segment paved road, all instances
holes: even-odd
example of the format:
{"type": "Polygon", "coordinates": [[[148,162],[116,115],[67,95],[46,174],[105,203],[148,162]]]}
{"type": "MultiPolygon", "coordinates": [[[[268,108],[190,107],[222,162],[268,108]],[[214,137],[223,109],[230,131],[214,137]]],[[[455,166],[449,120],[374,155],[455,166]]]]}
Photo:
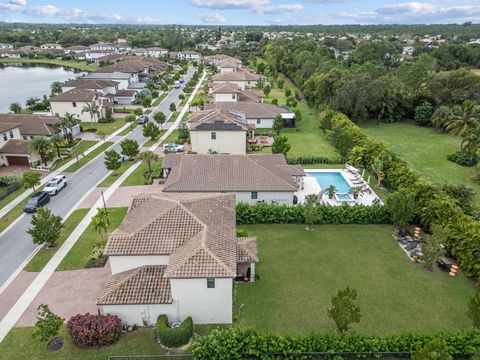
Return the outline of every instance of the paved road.
{"type": "MultiPolygon", "coordinates": [[[[68,186],[54,197],[52,197],[50,202],[46,207],[50,208],[54,214],[64,217],[77,203],[80,199],[94,187],[108,172],[105,168],[102,155],[83,167],[76,172],[67,176],[68,186]]],[[[0,288],[7,280],[30,255],[36,249],[37,245],[33,244],[31,237],[26,233],[27,229],[31,227],[30,223],[32,214],[25,214],[21,219],[0,238],[0,288]]],[[[155,111],[162,111],[167,117],[170,113],[169,106],[171,102],[177,103],[179,99],[178,95],[182,92],[183,86],[179,89],[174,89],[167,97],[164,102],[157,107],[155,111]]],[[[138,126],[126,137],[135,140],[139,143],[144,143],[147,139],[142,135],[143,130],[143,126],[138,126]]],[[[187,83],[193,73],[193,69],[189,69],[189,71],[185,78],[187,83]]],[[[118,143],[113,149],[120,151],[120,147],[118,143]]]]}

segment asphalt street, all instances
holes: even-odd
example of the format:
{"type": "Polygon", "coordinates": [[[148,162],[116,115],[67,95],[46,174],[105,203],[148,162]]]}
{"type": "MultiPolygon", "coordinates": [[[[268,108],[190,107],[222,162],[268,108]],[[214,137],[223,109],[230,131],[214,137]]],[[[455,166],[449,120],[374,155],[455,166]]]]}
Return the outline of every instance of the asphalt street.
{"type": "MultiPolygon", "coordinates": [[[[56,195],[52,197],[50,203],[45,206],[55,214],[64,217],[82,198],[86,194],[92,190],[100,180],[110,172],[105,168],[103,155],[95,159],[72,174],[67,174],[67,180],[68,186],[56,195]]],[[[24,214],[18,222],[0,237],[0,288],[8,279],[25,261],[38,246],[32,242],[31,237],[26,232],[31,226],[30,222],[32,214],[24,214]]],[[[182,91],[184,84],[182,84],[181,88],[173,90],[160,105],[155,108],[151,115],[157,111],[162,111],[167,117],[170,113],[169,106],[172,102],[177,103],[179,99],[178,96],[182,91]]],[[[126,136],[126,138],[135,140],[140,144],[147,140],[142,133],[143,126],[138,126],[126,136]]],[[[191,67],[188,73],[185,77],[185,82],[188,82],[194,71],[191,67]]],[[[118,143],[112,148],[120,152],[120,146],[118,143]]]]}

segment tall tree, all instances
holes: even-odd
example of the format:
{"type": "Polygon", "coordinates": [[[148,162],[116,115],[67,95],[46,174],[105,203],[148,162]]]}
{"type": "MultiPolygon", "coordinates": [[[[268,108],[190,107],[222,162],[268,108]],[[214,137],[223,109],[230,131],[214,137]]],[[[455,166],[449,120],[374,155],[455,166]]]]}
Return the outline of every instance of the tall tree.
{"type": "Polygon", "coordinates": [[[350,325],[354,323],[358,323],[361,319],[360,308],[357,304],[357,291],[348,287],[342,290],[338,290],[337,294],[331,298],[331,308],[328,309],[328,313],[329,317],[333,320],[336,325],[337,329],[339,333],[344,333],[349,329],[350,325]]]}
{"type": "Polygon", "coordinates": [[[25,188],[32,188],[34,192],[35,191],[35,187],[39,185],[40,185],[41,175],[38,171],[29,170],[22,173],[22,184],[23,184],[25,188]]]}
{"type": "Polygon", "coordinates": [[[314,194],[309,194],[311,195],[307,195],[306,200],[303,207],[303,216],[305,223],[309,227],[307,228],[308,232],[313,230],[313,225],[321,219],[321,215],[318,210],[318,206],[317,208],[318,203],[317,196],[314,194]]]}
{"type": "Polygon", "coordinates": [[[9,107],[10,111],[16,114],[20,114],[22,112],[22,108],[20,104],[21,103],[15,102],[13,103],[11,103],[9,107]]]}
{"type": "Polygon", "coordinates": [[[62,86],[63,84],[61,82],[55,81],[50,86],[51,91],[52,95],[60,94],[62,91],[62,86]]]}
{"type": "Polygon", "coordinates": [[[158,160],[158,155],[154,153],[151,151],[145,151],[140,154],[140,157],[144,162],[147,166],[149,174],[150,173],[152,173],[152,164],[153,162],[158,160]]]}
{"type": "Polygon", "coordinates": [[[391,215],[391,220],[394,225],[399,228],[400,232],[404,232],[408,224],[414,219],[415,215],[416,205],[414,195],[407,189],[403,188],[391,194],[387,199],[387,206],[391,215]]]}
{"type": "Polygon", "coordinates": [[[164,113],[159,111],[155,113],[153,117],[155,121],[159,124],[161,129],[163,129],[163,124],[165,123],[166,119],[166,117],[164,113]]]}
{"type": "Polygon", "coordinates": [[[291,146],[288,142],[288,138],[285,136],[276,136],[272,145],[272,153],[275,154],[284,154],[286,157],[291,148],[291,146]]]}
{"type": "Polygon", "coordinates": [[[60,134],[59,133],[52,135],[50,138],[51,143],[55,146],[57,153],[58,158],[62,157],[61,156],[60,151],[60,145],[64,140],[63,136],[60,134]]]}
{"type": "Polygon", "coordinates": [[[480,120],[480,106],[468,100],[463,102],[462,106],[454,106],[450,120],[447,124],[446,128],[451,134],[464,137],[470,129],[476,127],[480,120]]]}
{"type": "Polygon", "coordinates": [[[52,144],[50,140],[46,137],[44,136],[35,136],[31,141],[29,144],[29,150],[31,153],[34,152],[38,153],[45,166],[47,166],[47,162],[51,154],[52,148],[52,144]]]}
{"type": "Polygon", "coordinates": [[[87,103],[82,109],[81,112],[83,113],[87,113],[90,115],[91,121],[91,122],[95,122],[98,114],[99,114],[99,106],[94,104],[93,102],[89,102],[91,103],[87,103]]]}
{"type": "Polygon", "coordinates": [[[107,234],[109,223],[109,217],[110,213],[107,209],[101,208],[97,208],[97,212],[92,218],[92,222],[94,229],[99,235],[101,240],[105,239],[107,234]]]}
{"type": "Polygon", "coordinates": [[[120,155],[114,150],[110,150],[112,151],[107,151],[105,152],[105,156],[104,163],[107,170],[115,172],[116,171],[121,167],[120,159],[120,155]]]}
{"type": "Polygon", "coordinates": [[[139,146],[138,142],[132,139],[124,139],[124,140],[120,142],[121,152],[124,155],[130,158],[134,157],[138,154],[139,150],[139,146]]]}
{"type": "Polygon", "coordinates": [[[37,212],[32,216],[31,223],[33,227],[27,230],[27,233],[32,236],[33,242],[35,244],[46,244],[51,247],[54,247],[60,236],[61,229],[64,227],[61,217],[53,214],[50,209],[46,208],[39,208],[37,212]]]}
{"type": "Polygon", "coordinates": [[[153,141],[158,138],[158,137],[160,134],[160,130],[153,122],[149,122],[143,126],[143,135],[146,137],[148,137],[153,141]]]}
{"type": "Polygon", "coordinates": [[[443,105],[435,109],[435,110],[432,116],[432,125],[437,129],[440,131],[446,131],[446,127],[449,122],[450,122],[452,113],[450,108],[447,106],[443,105]]]}
{"type": "Polygon", "coordinates": [[[282,131],[284,125],[283,123],[283,119],[281,115],[279,114],[278,113],[274,119],[273,124],[273,128],[278,136],[279,133],[280,135],[281,129],[282,131]]]}

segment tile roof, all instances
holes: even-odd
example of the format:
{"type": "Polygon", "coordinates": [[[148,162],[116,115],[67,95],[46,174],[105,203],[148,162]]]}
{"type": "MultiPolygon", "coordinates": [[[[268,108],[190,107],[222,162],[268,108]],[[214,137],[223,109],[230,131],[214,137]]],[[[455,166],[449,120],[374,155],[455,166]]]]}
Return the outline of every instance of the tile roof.
{"type": "Polygon", "coordinates": [[[245,114],[247,119],[252,119],[265,118],[274,119],[278,114],[285,113],[289,113],[290,111],[282,107],[274,105],[257,102],[218,102],[214,103],[204,104],[204,110],[220,109],[230,111],[237,112],[245,114]]]}
{"type": "Polygon", "coordinates": [[[140,267],[113,275],[105,285],[97,299],[97,305],[134,304],[169,304],[173,302],[171,294],[170,280],[164,276],[167,266],[163,265],[149,265],[140,267]]]}
{"type": "Polygon", "coordinates": [[[223,68],[239,68],[240,64],[241,66],[241,61],[238,60],[234,58],[228,58],[219,62],[219,63],[218,67],[223,68]]]}
{"type": "Polygon", "coordinates": [[[214,81],[257,81],[263,77],[261,76],[256,74],[242,69],[242,70],[226,73],[224,73],[218,74],[212,77],[213,82],[214,81]]]}
{"type": "Polygon", "coordinates": [[[182,155],[166,154],[162,167],[171,170],[165,182],[163,192],[209,192],[270,191],[287,192],[296,191],[297,187],[291,176],[285,170],[288,165],[284,156],[280,154],[270,155],[194,155],[186,154],[182,155]]]}
{"type": "Polygon", "coordinates": [[[11,125],[14,127],[19,127],[21,135],[42,135],[49,136],[59,132],[59,130],[55,129],[54,126],[60,119],[57,117],[40,115],[26,114],[0,114],[0,123],[5,129],[11,125]]]}
{"type": "Polygon", "coordinates": [[[169,262],[164,276],[171,277],[234,277],[236,272],[235,199],[234,194],[190,194],[192,195],[159,193],[134,197],[126,217],[118,229],[111,234],[107,243],[105,254],[110,256],[133,255],[169,255],[169,262]]]}
{"type": "Polygon", "coordinates": [[[70,102],[74,101],[81,102],[91,102],[98,97],[102,96],[102,94],[90,89],[75,88],[69,91],[56,95],[49,100],[52,102],[70,102]]]}
{"type": "Polygon", "coordinates": [[[188,119],[189,131],[246,131],[251,129],[255,129],[255,125],[247,124],[247,120],[243,114],[236,112],[213,109],[215,110],[202,111],[192,114],[188,119]]]}
{"type": "Polygon", "coordinates": [[[166,63],[157,59],[149,57],[137,56],[124,56],[121,61],[119,61],[114,64],[103,67],[101,67],[94,72],[99,73],[112,73],[116,72],[131,73],[138,73],[143,72],[147,69],[153,71],[162,71],[167,65],[166,63]]]}
{"type": "Polygon", "coordinates": [[[68,81],[63,84],[62,86],[69,87],[81,88],[86,89],[93,89],[91,90],[99,89],[103,89],[107,87],[113,87],[119,84],[119,82],[110,80],[94,79],[84,78],[80,78],[82,79],[77,79],[68,81]]]}
{"type": "Polygon", "coordinates": [[[232,83],[223,83],[215,85],[212,89],[212,93],[239,93],[241,92],[241,88],[237,85],[232,83]]]}
{"type": "Polygon", "coordinates": [[[259,261],[258,255],[257,244],[257,237],[238,237],[237,240],[237,262],[242,263],[246,263],[246,262],[250,263],[259,261]]]}
{"type": "Polygon", "coordinates": [[[27,155],[29,154],[29,141],[24,140],[10,139],[5,143],[3,147],[0,148],[0,153],[5,154],[27,155]]]}

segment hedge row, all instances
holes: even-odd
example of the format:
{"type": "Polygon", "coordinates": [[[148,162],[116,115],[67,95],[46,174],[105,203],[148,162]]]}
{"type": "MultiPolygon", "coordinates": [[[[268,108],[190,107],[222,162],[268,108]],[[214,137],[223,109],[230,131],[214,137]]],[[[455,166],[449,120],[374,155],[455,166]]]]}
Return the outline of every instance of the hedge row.
{"type": "MultiPolygon", "coordinates": [[[[319,213],[317,224],[385,224],[390,222],[390,218],[388,210],[386,206],[378,205],[367,206],[357,205],[352,206],[346,205],[341,206],[317,205],[316,208],[319,213]]],[[[303,205],[294,206],[267,204],[250,205],[243,203],[239,203],[236,208],[237,224],[241,225],[254,224],[304,224],[303,205]]]]}
{"type": "Polygon", "coordinates": [[[157,320],[156,327],[157,334],[162,344],[168,347],[177,347],[186,344],[190,339],[193,335],[193,322],[191,317],[187,317],[181,324],[179,327],[173,328],[169,327],[168,319],[167,315],[160,315],[157,320]]]}
{"type": "MultiPolygon", "coordinates": [[[[457,357],[466,357],[475,354],[480,346],[480,329],[471,329],[459,332],[428,334],[417,334],[395,335],[384,337],[365,336],[356,334],[348,334],[340,336],[325,334],[315,334],[298,337],[285,337],[280,335],[263,333],[255,330],[242,327],[232,327],[224,330],[215,329],[209,335],[196,338],[192,348],[194,359],[243,359],[247,358],[264,359],[276,358],[289,359],[311,359],[313,355],[299,355],[311,352],[325,352],[330,353],[353,352],[373,353],[386,352],[415,352],[417,348],[422,346],[427,342],[433,339],[439,339],[446,342],[450,355],[457,357]]],[[[365,355],[357,355],[358,358],[365,358],[365,355]]]]}
{"type": "Polygon", "coordinates": [[[13,184],[19,182],[19,178],[15,176],[0,176],[0,186],[8,186],[13,184]]]}
{"type": "Polygon", "coordinates": [[[341,164],[342,160],[339,158],[330,158],[322,156],[305,156],[301,157],[292,158],[292,157],[287,158],[288,163],[293,165],[298,164],[305,165],[326,164],[341,164]]]}

